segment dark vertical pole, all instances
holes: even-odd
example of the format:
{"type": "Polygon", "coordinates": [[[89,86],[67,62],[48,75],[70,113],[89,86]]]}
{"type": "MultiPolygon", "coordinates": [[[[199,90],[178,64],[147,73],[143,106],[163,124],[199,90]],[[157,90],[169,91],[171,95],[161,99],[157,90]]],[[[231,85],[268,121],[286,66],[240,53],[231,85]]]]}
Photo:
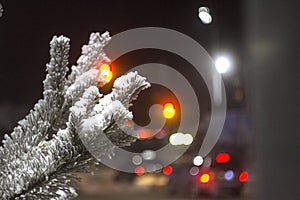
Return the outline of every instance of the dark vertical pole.
{"type": "Polygon", "coordinates": [[[263,0],[247,0],[244,7],[247,14],[247,27],[248,69],[251,73],[251,97],[255,123],[255,127],[257,142],[257,155],[258,169],[256,185],[258,198],[263,200],[270,199],[300,199],[300,103],[300,22],[299,1],[263,0]]]}

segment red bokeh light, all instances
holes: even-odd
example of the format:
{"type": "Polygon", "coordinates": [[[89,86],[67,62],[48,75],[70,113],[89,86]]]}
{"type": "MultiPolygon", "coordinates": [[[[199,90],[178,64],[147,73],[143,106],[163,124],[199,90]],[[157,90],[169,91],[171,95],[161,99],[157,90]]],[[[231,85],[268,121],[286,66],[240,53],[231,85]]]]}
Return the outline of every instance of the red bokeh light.
{"type": "Polygon", "coordinates": [[[139,176],[141,176],[145,173],[145,169],[141,166],[137,166],[135,169],[135,173],[139,176]]]}
{"type": "Polygon", "coordinates": [[[230,161],[230,155],[227,153],[221,153],[217,155],[216,158],[216,162],[219,163],[226,163],[230,161]]]}
{"type": "Polygon", "coordinates": [[[245,171],[241,173],[239,177],[239,181],[242,182],[246,182],[248,179],[248,173],[249,172],[245,171]]]}
{"type": "Polygon", "coordinates": [[[165,175],[169,175],[172,174],[173,170],[172,166],[168,165],[163,168],[163,172],[165,175]]]}

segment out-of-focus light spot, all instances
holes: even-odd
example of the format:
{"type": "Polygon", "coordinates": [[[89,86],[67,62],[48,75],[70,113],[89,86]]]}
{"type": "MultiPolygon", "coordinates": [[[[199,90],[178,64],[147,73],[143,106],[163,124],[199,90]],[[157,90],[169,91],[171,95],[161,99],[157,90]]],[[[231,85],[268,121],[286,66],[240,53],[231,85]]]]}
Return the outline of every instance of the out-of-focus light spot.
{"type": "Polygon", "coordinates": [[[104,81],[109,82],[112,78],[113,74],[112,73],[112,67],[109,65],[105,63],[104,63],[100,65],[99,70],[100,75],[103,79],[104,81]]]}
{"type": "MultiPolygon", "coordinates": [[[[146,188],[160,188],[164,187],[168,184],[169,178],[165,176],[156,176],[152,174],[145,174],[134,181],[134,185],[139,187],[146,188]]],[[[146,196],[144,199],[148,199],[146,196]]],[[[133,199],[137,199],[139,198],[135,198],[133,199]]]]}
{"type": "Polygon", "coordinates": [[[231,170],[229,170],[225,172],[224,177],[227,181],[229,181],[233,179],[234,177],[234,172],[231,170]]]}
{"type": "Polygon", "coordinates": [[[212,159],[210,157],[206,157],[204,160],[203,165],[203,167],[210,167],[212,163],[212,159]]]}
{"type": "Polygon", "coordinates": [[[195,166],[194,166],[190,169],[190,173],[193,177],[194,176],[198,175],[199,171],[199,168],[195,166]]]}
{"type": "Polygon", "coordinates": [[[144,160],[151,160],[155,159],[156,155],[156,152],[152,150],[144,150],[142,153],[142,158],[143,156],[144,160]]]}
{"type": "Polygon", "coordinates": [[[201,156],[196,156],[193,160],[193,164],[197,166],[201,166],[202,165],[204,160],[203,159],[201,156]]]}
{"type": "Polygon", "coordinates": [[[174,117],[175,115],[175,107],[174,103],[170,102],[167,102],[163,104],[163,114],[166,119],[170,119],[174,117]]]}
{"type": "Polygon", "coordinates": [[[144,140],[153,138],[153,130],[144,128],[142,128],[138,130],[139,140],[144,140]]]}
{"type": "Polygon", "coordinates": [[[239,177],[239,181],[242,182],[246,182],[248,179],[248,172],[245,171],[241,173],[239,177]]]}
{"type": "Polygon", "coordinates": [[[227,153],[219,153],[216,157],[216,162],[219,163],[228,163],[230,160],[230,155],[227,153]]]}
{"type": "Polygon", "coordinates": [[[105,70],[112,71],[112,67],[108,64],[106,63],[104,63],[100,65],[99,70],[101,71],[105,70]]]}
{"type": "Polygon", "coordinates": [[[228,72],[230,68],[231,64],[229,58],[228,58],[224,56],[221,56],[217,58],[215,62],[216,70],[220,73],[222,74],[228,72]]]}
{"type": "Polygon", "coordinates": [[[141,166],[137,166],[135,169],[135,173],[139,176],[141,176],[145,173],[145,169],[141,166]]]}
{"type": "Polygon", "coordinates": [[[138,155],[134,155],[136,156],[133,156],[132,161],[134,165],[140,165],[142,162],[142,157],[138,155]]]}
{"type": "Polygon", "coordinates": [[[170,144],[175,146],[180,145],[190,145],[193,141],[193,136],[190,134],[179,133],[175,133],[171,135],[169,139],[170,144]]]}
{"type": "Polygon", "coordinates": [[[171,135],[169,139],[169,141],[171,144],[172,145],[179,145],[183,144],[184,136],[184,134],[182,133],[175,133],[171,135]]]}
{"type": "Polygon", "coordinates": [[[199,10],[198,16],[202,22],[202,23],[206,24],[210,24],[212,21],[212,15],[211,17],[210,12],[208,8],[206,7],[200,7],[199,10]]]}
{"type": "Polygon", "coordinates": [[[206,173],[205,173],[201,175],[199,179],[201,183],[205,183],[203,184],[210,182],[211,178],[210,174],[206,173]]]}
{"type": "Polygon", "coordinates": [[[193,141],[193,136],[190,134],[185,134],[185,138],[184,139],[183,144],[187,146],[191,144],[193,141]]]}
{"type": "Polygon", "coordinates": [[[169,175],[172,174],[173,170],[172,166],[168,165],[163,168],[163,172],[165,175],[169,175]]]}

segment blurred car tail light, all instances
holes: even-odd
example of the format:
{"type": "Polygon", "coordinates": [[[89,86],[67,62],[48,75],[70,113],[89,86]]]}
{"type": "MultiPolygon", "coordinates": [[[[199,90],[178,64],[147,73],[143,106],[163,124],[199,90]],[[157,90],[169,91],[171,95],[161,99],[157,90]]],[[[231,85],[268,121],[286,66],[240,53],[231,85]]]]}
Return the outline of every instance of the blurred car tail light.
{"type": "Polygon", "coordinates": [[[239,177],[239,181],[242,182],[246,182],[248,179],[248,172],[247,171],[243,171],[240,175],[239,177]]]}
{"type": "Polygon", "coordinates": [[[207,173],[204,173],[200,175],[199,180],[200,182],[205,184],[210,182],[212,179],[212,178],[211,174],[207,173]]]}
{"type": "Polygon", "coordinates": [[[141,166],[137,166],[135,169],[135,171],[136,175],[141,176],[145,173],[145,169],[141,166]]]}
{"type": "Polygon", "coordinates": [[[219,153],[216,157],[216,162],[219,163],[228,163],[230,160],[230,155],[227,153],[219,153]]]}
{"type": "Polygon", "coordinates": [[[171,175],[173,171],[173,170],[172,166],[168,165],[163,168],[163,173],[166,175],[171,175]]]}

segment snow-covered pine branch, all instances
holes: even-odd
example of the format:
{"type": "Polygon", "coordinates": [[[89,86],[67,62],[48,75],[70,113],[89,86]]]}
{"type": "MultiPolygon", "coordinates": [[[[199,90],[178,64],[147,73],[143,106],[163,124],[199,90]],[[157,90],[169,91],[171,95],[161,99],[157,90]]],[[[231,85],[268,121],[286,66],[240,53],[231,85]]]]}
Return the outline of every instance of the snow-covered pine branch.
{"type": "Polygon", "coordinates": [[[103,51],[103,47],[111,40],[107,32],[101,35],[97,33],[91,33],[89,44],[82,47],[82,55],[77,62],[77,66],[73,66],[70,75],[66,78],[68,67],[69,39],[63,36],[53,38],[50,44],[50,63],[46,65],[48,73],[44,82],[44,98],[37,103],[32,111],[19,123],[10,136],[6,135],[0,150],[0,196],[4,199],[68,199],[78,196],[70,181],[71,177],[76,177],[75,173],[85,171],[87,166],[95,161],[90,152],[84,146],[88,144],[92,146],[99,155],[112,157],[114,145],[123,146],[127,145],[134,141],[137,136],[131,128],[125,126],[124,122],[132,119],[132,114],[128,109],[132,102],[137,96],[140,91],[150,86],[146,80],[135,72],[131,72],[115,80],[113,91],[104,97],[98,90],[99,72],[97,65],[109,60],[103,51]]]}
{"type": "Polygon", "coordinates": [[[4,136],[3,145],[0,149],[0,157],[1,171],[3,171],[10,165],[13,160],[19,159],[23,153],[29,151],[34,146],[38,145],[41,141],[46,139],[51,128],[54,124],[57,115],[62,106],[63,95],[61,91],[64,85],[67,69],[69,49],[70,49],[69,43],[69,39],[61,36],[62,37],[54,37],[50,44],[50,53],[51,59],[49,64],[47,64],[47,69],[48,73],[44,82],[44,99],[38,101],[38,102],[26,117],[22,120],[18,122],[18,126],[13,131],[10,136],[6,135],[4,136]]]}

